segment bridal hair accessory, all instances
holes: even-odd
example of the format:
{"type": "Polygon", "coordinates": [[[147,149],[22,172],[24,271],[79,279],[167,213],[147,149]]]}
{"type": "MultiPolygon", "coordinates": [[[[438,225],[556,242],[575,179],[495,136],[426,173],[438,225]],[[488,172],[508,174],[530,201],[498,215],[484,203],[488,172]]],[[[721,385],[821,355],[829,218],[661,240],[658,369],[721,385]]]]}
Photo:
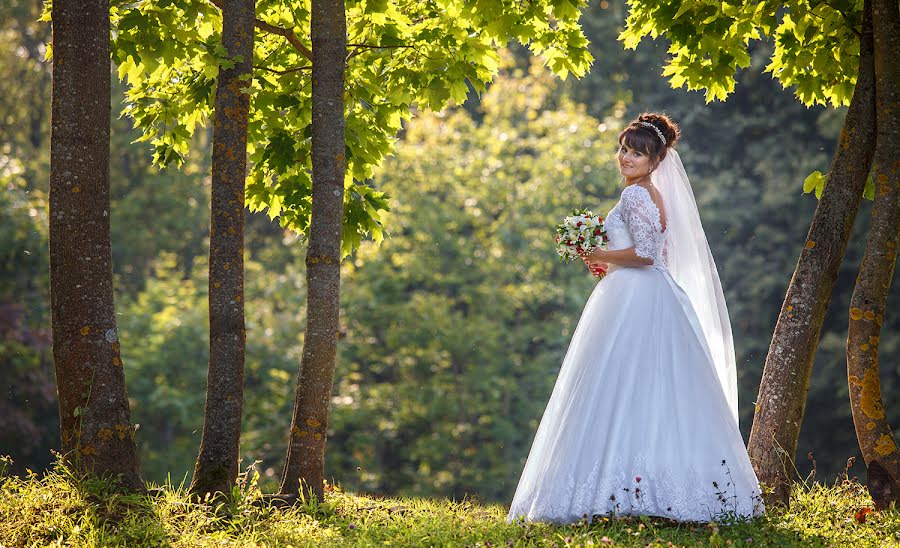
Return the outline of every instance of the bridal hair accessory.
{"type": "Polygon", "coordinates": [[[660,129],[653,124],[645,121],[641,121],[640,124],[643,126],[648,127],[654,130],[664,145],[668,144],[666,140],[660,129]]]}

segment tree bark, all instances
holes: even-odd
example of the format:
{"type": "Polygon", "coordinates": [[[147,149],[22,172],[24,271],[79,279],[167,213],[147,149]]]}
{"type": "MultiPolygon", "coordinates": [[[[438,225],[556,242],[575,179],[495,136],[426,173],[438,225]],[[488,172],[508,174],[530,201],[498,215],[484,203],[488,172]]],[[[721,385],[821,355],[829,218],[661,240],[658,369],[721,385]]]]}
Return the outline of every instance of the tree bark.
{"type": "Polygon", "coordinates": [[[124,488],[141,491],[145,488],[140,476],[119,345],[113,299],[109,214],[110,208],[109,170],[110,110],[110,25],[108,0],[89,2],[55,0],[52,7],[53,78],[52,83],[50,193],[50,272],[53,351],[59,400],[63,458],[78,472],[119,476],[124,488]]]}
{"type": "Polygon", "coordinates": [[[214,113],[209,271],[209,300],[210,346],[204,422],[200,448],[190,489],[192,494],[201,496],[219,493],[228,495],[237,478],[243,395],[245,340],[243,273],[244,190],[247,162],[247,130],[249,110],[249,94],[243,90],[250,87],[254,42],[255,0],[222,0],[222,42],[234,66],[220,70],[217,82],[214,113]]]}
{"type": "Polygon", "coordinates": [[[769,505],[788,503],[796,449],[803,416],[814,356],[826,310],[857,212],[871,163],[875,140],[875,107],[874,70],[870,0],[865,1],[858,79],[845,120],[827,181],[813,218],[807,238],[788,288],[768,352],[757,400],[748,449],[758,479],[769,491],[763,495],[769,505]]]}
{"type": "Polygon", "coordinates": [[[333,380],[339,324],[339,298],[341,243],[345,168],[344,101],[344,71],[346,52],[346,24],[344,0],[313,0],[311,13],[312,67],[312,213],[306,262],[307,274],[307,328],[299,374],[288,449],[280,492],[284,495],[297,495],[302,484],[304,494],[323,500],[324,460],[327,423],[333,380]]]}
{"type": "Polygon", "coordinates": [[[848,380],[854,425],[861,452],[870,475],[869,488],[877,507],[883,508],[896,499],[900,482],[897,446],[883,406],[879,380],[878,349],[886,302],[895,268],[900,237],[900,101],[900,66],[896,63],[900,55],[900,11],[896,0],[873,0],[873,17],[877,134],[872,170],[875,192],[870,233],[850,304],[847,350],[848,380]],[[888,481],[879,486],[872,476],[882,476],[887,473],[888,481]]]}

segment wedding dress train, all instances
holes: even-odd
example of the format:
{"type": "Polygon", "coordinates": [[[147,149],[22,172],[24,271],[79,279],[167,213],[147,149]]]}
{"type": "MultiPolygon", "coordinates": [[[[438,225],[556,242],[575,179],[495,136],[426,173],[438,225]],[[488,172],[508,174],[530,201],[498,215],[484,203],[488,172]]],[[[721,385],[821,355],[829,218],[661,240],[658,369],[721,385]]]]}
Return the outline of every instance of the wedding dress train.
{"type": "Polygon", "coordinates": [[[611,267],[607,276],[598,283],[585,306],[564,359],[553,391],[544,413],[511,504],[508,522],[521,516],[534,521],[569,522],[599,514],[646,514],[686,521],[705,521],[731,516],[745,519],[763,512],[758,483],[747,454],[736,420],[736,390],[733,403],[727,396],[708,341],[689,297],[670,275],[666,253],[666,233],[662,230],[659,211],[644,186],[630,185],[623,190],[620,200],[605,218],[610,250],[635,247],[637,255],[654,259],[652,267],[611,267]]]}

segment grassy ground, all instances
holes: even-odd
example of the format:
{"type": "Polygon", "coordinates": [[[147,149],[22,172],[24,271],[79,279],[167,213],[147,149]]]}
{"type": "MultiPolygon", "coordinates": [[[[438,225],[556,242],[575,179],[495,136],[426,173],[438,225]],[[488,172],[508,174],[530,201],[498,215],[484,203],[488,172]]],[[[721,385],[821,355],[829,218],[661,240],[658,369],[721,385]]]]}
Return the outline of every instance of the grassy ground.
{"type": "Polygon", "coordinates": [[[463,546],[753,546],[900,546],[900,512],[893,510],[862,515],[861,509],[872,506],[863,486],[851,480],[828,486],[817,484],[795,488],[790,511],[775,511],[747,523],[690,525],[643,517],[623,519],[602,518],[566,526],[505,522],[507,507],[469,500],[457,501],[416,498],[385,498],[357,495],[328,485],[325,501],[281,508],[264,501],[251,476],[244,475],[231,503],[214,506],[191,503],[183,487],[151,486],[151,496],[118,494],[112,484],[96,480],[77,482],[60,469],[52,473],[21,478],[0,475],[0,546],[463,546]]]}

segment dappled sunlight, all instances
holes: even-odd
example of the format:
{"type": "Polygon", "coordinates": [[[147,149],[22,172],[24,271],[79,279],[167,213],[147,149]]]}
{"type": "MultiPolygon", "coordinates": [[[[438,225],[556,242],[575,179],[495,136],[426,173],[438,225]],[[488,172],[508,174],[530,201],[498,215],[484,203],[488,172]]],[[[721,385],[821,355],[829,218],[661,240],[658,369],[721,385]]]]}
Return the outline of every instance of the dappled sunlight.
{"type": "MultiPolygon", "coordinates": [[[[233,57],[223,41],[223,0],[84,3],[10,0],[0,28],[0,458],[0,506],[0,546],[345,546],[349,545],[528,546],[900,546],[900,518],[895,508],[882,511],[878,467],[869,469],[872,498],[860,481],[870,457],[898,455],[888,420],[900,412],[898,371],[900,286],[882,271],[872,287],[890,288],[885,307],[851,292],[876,271],[859,261],[896,252],[897,242],[866,244],[880,225],[872,203],[887,203],[891,172],[865,177],[871,136],[892,106],[880,101],[881,114],[852,115],[875,75],[882,92],[900,65],[872,63],[864,6],[896,7],[896,0],[789,3],[616,0],[376,0],[341,2],[347,46],[324,65],[344,68],[341,84],[333,86],[331,123],[312,128],[312,24],[310,0],[244,3],[244,28],[253,28],[252,59],[233,57]],[[792,469],[791,505],[744,523],[681,523],[654,517],[585,516],[570,525],[506,522],[519,475],[595,279],[581,264],[561,264],[555,251],[553,225],[575,207],[606,215],[623,189],[615,152],[626,121],[642,111],[667,112],[682,125],[679,144],[728,305],[737,367],[739,433],[732,435],[741,456],[754,419],[781,406],[796,416],[773,418],[777,461],[752,460],[755,476],[792,469]],[[220,469],[245,468],[228,498],[196,501],[187,494],[205,425],[225,424],[203,406],[221,396],[229,404],[234,442],[220,469]],[[304,461],[326,478],[324,499],[286,506],[278,496],[291,439],[325,450],[304,461]],[[250,140],[227,148],[227,157],[243,159],[227,198],[234,227],[210,231],[225,202],[210,199],[222,166],[212,167],[214,127],[244,123],[250,140]],[[61,448],[108,471],[124,461],[110,447],[137,451],[130,485],[147,493],[127,494],[110,482],[77,478],[55,461],[61,448]],[[222,290],[242,328],[227,340],[241,355],[229,375],[210,375],[223,339],[210,338],[210,291],[222,290]],[[330,165],[346,169],[328,178],[330,207],[313,222],[312,157],[326,125],[334,131],[330,165]],[[249,115],[215,106],[216,89],[235,66],[249,64],[249,77],[230,90],[248,99],[249,115]],[[244,274],[238,285],[208,271],[225,233],[243,246],[221,269],[244,274]],[[776,381],[760,382],[770,347],[775,357],[807,355],[776,381]],[[816,329],[786,344],[777,322],[816,329]],[[829,291],[799,300],[784,289],[819,284],[829,291]],[[91,26],[60,15],[73,8],[94,10],[91,26]],[[800,268],[797,261],[833,254],[828,268],[800,268]],[[323,265],[332,275],[326,304],[316,282],[323,265]],[[297,390],[301,362],[322,375],[297,390]],[[848,355],[881,365],[848,373],[848,355]],[[320,412],[290,419],[306,396],[320,412]],[[310,237],[328,233],[334,249],[324,253],[310,237]],[[792,446],[804,459],[779,467],[792,446]],[[73,320],[70,334],[50,323],[73,320]],[[230,394],[215,388],[222,379],[232,382],[230,394]],[[77,360],[59,357],[78,346],[77,360]]],[[[638,434],[658,426],[622,404],[589,417],[585,438],[602,445],[607,426],[638,434]]],[[[601,381],[597,401],[626,393],[611,375],[599,374],[592,353],[586,378],[601,381]]],[[[640,405],[673,414],[672,381],[640,405]]],[[[895,37],[881,16],[871,35],[895,37]]],[[[640,469],[643,498],[653,477],[640,469]]],[[[652,456],[666,460],[670,444],[661,444],[652,456]]],[[[898,42],[878,41],[880,58],[898,42]]],[[[608,323],[591,338],[612,339],[608,323]]],[[[610,370],[630,370],[613,358],[610,370]]]]}
{"type": "Polygon", "coordinates": [[[830,486],[819,484],[794,489],[790,511],[774,509],[766,516],[733,523],[680,523],[662,518],[594,516],[566,525],[521,522],[506,523],[507,506],[484,503],[476,498],[382,497],[344,491],[339,485],[325,484],[325,502],[303,501],[287,507],[258,489],[256,473],[248,470],[240,476],[230,501],[211,503],[192,501],[184,486],[149,484],[147,495],[121,494],[113,483],[96,480],[78,482],[60,466],[46,475],[0,476],[0,543],[10,546],[60,544],[75,546],[127,544],[186,546],[355,546],[387,544],[405,546],[542,546],[627,545],[672,546],[808,546],[885,545],[900,542],[900,514],[896,510],[862,513],[871,504],[862,485],[849,479],[830,486]]]}

